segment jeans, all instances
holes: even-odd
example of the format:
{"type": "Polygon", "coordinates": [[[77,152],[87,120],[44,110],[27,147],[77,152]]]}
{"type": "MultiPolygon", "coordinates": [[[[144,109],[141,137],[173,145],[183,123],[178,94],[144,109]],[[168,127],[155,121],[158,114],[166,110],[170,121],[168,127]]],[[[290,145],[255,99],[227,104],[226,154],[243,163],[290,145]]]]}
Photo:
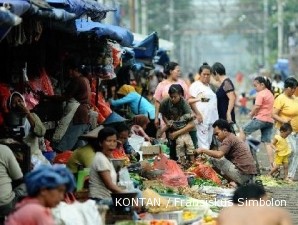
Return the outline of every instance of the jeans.
{"type": "Polygon", "coordinates": [[[76,124],[70,123],[68,128],[67,128],[66,132],[59,143],[53,143],[53,146],[55,150],[62,151],[71,150],[85,145],[86,144],[81,141],[83,140],[79,140],[79,137],[88,131],[90,126],[89,124],[76,124]]]}

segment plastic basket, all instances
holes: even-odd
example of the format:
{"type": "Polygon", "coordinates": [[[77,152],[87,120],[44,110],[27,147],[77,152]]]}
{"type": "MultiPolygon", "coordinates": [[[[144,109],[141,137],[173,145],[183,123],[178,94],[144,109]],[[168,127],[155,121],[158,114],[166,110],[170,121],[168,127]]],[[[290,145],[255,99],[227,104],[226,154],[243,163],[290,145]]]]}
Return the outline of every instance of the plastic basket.
{"type": "Polygon", "coordinates": [[[169,220],[173,220],[177,221],[178,224],[181,224],[183,221],[183,211],[174,211],[170,212],[165,212],[153,214],[151,214],[154,219],[169,220]]]}

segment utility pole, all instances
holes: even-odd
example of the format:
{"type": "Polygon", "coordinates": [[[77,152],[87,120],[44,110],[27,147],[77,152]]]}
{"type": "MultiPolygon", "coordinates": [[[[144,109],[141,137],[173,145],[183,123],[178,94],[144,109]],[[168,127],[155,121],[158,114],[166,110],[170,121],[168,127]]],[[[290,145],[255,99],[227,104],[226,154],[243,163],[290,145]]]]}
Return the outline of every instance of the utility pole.
{"type": "Polygon", "coordinates": [[[268,0],[263,0],[264,13],[263,26],[264,26],[263,29],[264,30],[263,35],[264,54],[264,64],[265,68],[269,69],[269,62],[268,64],[269,56],[268,38],[268,6],[268,0]]]}
{"type": "Polygon", "coordinates": [[[135,0],[129,0],[130,17],[130,28],[132,32],[135,32],[136,28],[135,30],[136,27],[135,22],[135,0]]]}
{"type": "Polygon", "coordinates": [[[277,0],[277,8],[278,24],[278,58],[282,58],[283,56],[283,0],[277,0]]]}
{"type": "Polygon", "coordinates": [[[170,30],[169,39],[172,42],[174,42],[174,0],[170,0],[169,9],[169,23],[170,27],[169,32],[170,30]]]}
{"type": "Polygon", "coordinates": [[[141,0],[142,17],[141,30],[141,34],[146,35],[148,34],[148,30],[147,17],[147,5],[146,0],[141,0]]]}
{"type": "Polygon", "coordinates": [[[139,23],[140,19],[140,11],[139,0],[135,0],[135,31],[136,33],[140,33],[140,21],[139,23]]]}

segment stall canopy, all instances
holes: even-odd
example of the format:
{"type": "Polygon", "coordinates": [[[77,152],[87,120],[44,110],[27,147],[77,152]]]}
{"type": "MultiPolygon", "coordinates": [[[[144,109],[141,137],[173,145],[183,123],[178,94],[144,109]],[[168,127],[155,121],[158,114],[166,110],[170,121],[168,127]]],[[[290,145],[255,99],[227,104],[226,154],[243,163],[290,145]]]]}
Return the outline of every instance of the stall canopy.
{"type": "MultiPolygon", "coordinates": [[[[166,40],[164,39],[159,38],[159,48],[164,50],[166,51],[170,51],[174,49],[174,43],[166,40]]],[[[141,42],[148,37],[145,35],[144,35],[137,33],[133,33],[134,37],[134,45],[136,45],[141,42]]]]}
{"type": "Polygon", "coordinates": [[[76,29],[78,33],[91,32],[95,34],[99,37],[103,37],[111,39],[116,41],[121,45],[125,47],[129,47],[132,46],[134,37],[132,33],[127,29],[117,26],[106,24],[104,24],[96,22],[88,21],[85,19],[78,19],[74,22],[76,22],[76,29]]]}
{"type": "Polygon", "coordinates": [[[149,35],[142,41],[134,45],[135,58],[138,59],[154,59],[152,58],[156,55],[156,51],[157,51],[159,47],[158,43],[158,39],[157,32],[154,32],[149,35]]]}

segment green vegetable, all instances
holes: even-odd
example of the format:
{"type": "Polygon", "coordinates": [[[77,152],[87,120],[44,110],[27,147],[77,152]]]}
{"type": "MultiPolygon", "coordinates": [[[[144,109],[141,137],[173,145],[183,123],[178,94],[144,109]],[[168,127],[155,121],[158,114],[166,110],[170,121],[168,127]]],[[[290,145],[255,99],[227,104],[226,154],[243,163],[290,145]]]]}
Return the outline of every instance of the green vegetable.
{"type": "Polygon", "coordinates": [[[204,186],[218,186],[216,183],[211,180],[208,180],[199,178],[195,178],[193,182],[193,185],[204,186]]]}

